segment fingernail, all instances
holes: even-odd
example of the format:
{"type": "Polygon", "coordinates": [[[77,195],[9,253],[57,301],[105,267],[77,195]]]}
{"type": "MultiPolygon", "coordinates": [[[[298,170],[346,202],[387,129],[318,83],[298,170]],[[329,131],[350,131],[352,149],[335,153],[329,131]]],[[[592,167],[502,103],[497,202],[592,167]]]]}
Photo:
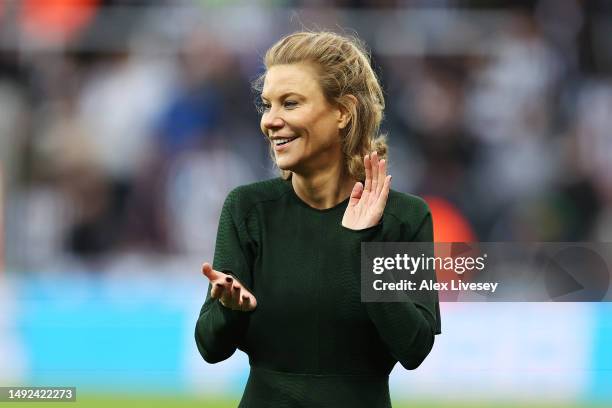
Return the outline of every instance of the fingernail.
{"type": "Polygon", "coordinates": [[[240,289],[239,287],[233,287],[233,290],[236,291],[240,289]]]}
{"type": "Polygon", "coordinates": [[[225,278],[226,282],[230,283],[234,280],[230,277],[228,276],[225,278]]]}
{"type": "Polygon", "coordinates": [[[243,295],[242,298],[244,300],[248,300],[249,299],[247,295],[243,295]]]}
{"type": "Polygon", "coordinates": [[[224,285],[220,283],[216,283],[217,287],[222,288],[224,287],[224,285]]]}

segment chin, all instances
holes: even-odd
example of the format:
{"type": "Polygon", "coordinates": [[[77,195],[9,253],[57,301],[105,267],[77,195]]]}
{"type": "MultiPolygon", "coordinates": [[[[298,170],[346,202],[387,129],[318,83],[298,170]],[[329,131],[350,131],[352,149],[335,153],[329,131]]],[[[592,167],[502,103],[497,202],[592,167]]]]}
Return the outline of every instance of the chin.
{"type": "Polygon", "coordinates": [[[295,168],[297,163],[293,160],[287,157],[276,157],[276,165],[282,170],[293,171],[295,168]]]}

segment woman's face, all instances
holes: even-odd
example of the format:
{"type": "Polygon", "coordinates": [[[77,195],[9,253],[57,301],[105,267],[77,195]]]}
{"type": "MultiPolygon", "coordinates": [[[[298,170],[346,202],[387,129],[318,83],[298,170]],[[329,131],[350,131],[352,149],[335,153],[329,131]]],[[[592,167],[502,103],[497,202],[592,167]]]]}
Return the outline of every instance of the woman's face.
{"type": "Polygon", "coordinates": [[[308,64],[273,65],[267,71],[261,96],[263,107],[263,113],[261,119],[261,129],[273,146],[276,162],[279,168],[302,174],[308,174],[342,160],[340,129],[346,125],[347,115],[337,107],[328,103],[317,81],[317,74],[314,67],[308,64]]]}

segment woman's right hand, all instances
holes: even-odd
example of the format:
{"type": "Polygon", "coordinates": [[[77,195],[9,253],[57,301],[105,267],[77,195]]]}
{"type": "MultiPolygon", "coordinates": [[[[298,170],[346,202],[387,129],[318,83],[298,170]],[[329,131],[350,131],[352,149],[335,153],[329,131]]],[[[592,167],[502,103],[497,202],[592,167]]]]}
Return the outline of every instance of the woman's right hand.
{"type": "Polygon", "coordinates": [[[224,307],[234,310],[243,311],[251,311],[256,308],[257,302],[254,295],[249,292],[237,279],[230,275],[214,270],[209,263],[204,263],[202,267],[202,272],[209,280],[212,286],[211,291],[211,297],[219,300],[224,307]]]}

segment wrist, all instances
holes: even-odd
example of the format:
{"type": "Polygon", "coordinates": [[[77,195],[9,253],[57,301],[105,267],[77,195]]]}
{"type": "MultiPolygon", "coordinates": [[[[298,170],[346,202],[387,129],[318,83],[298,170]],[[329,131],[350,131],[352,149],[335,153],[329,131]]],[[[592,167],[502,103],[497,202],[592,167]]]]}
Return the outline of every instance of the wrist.
{"type": "Polygon", "coordinates": [[[381,226],[382,226],[382,218],[380,219],[378,223],[374,224],[374,225],[362,227],[358,227],[354,228],[349,226],[344,226],[346,225],[342,224],[342,227],[346,230],[358,233],[361,232],[366,232],[371,230],[376,229],[381,226]]]}

